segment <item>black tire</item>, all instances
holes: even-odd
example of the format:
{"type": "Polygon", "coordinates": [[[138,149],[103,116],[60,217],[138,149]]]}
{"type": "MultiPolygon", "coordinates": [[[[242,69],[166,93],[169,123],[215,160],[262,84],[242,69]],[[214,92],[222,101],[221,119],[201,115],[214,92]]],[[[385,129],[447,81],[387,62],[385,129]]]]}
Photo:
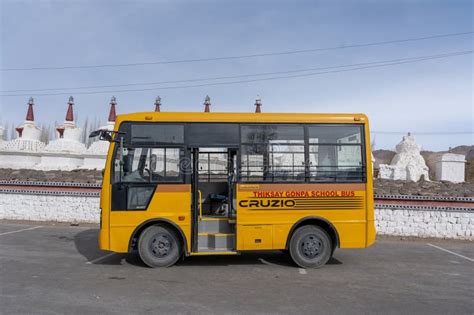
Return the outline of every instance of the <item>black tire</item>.
{"type": "Polygon", "coordinates": [[[155,225],[147,228],[140,234],[138,245],[138,250],[141,260],[148,266],[153,268],[160,267],[167,267],[176,263],[181,256],[182,250],[181,242],[179,236],[173,230],[163,226],[155,225]]]}
{"type": "Polygon", "coordinates": [[[289,246],[290,256],[297,265],[303,268],[319,268],[328,262],[333,252],[333,245],[331,240],[327,233],[320,227],[312,225],[309,225],[298,228],[292,235],[289,246]]]}

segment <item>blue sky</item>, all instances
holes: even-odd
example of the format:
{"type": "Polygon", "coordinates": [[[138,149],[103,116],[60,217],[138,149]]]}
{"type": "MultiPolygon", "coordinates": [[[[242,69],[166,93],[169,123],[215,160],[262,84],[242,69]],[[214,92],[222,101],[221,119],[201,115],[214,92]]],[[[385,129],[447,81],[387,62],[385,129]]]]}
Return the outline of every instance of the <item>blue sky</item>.
{"type": "MultiPolygon", "coordinates": [[[[239,55],[346,45],[472,31],[473,15],[472,1],[434,1],[123,1],[14,1],[0,0],[1,6],[1,68],[44,67],[133,63],[239,55]]],[[[424,149],[442,150],[452,146],[473,143],[473,134],[425,135],[416,133],[473,132],[473,70],[472,55],[393,66],[300,78],[181,89],[83,95],[65,90],[75,97],[75,110],[81,123],[86,117],[106,119],[111,95],[117,96],[119,113],[152,110],[155,97],[161,95],[164,111],[201,111],[205,94],[211,96],[211,111],[253,111],[256,94],[261,95],[265,112],[362,112],[368,114],[373,132],[413,132],[424,149]]],[[[130,67],[35,71],[1,71],[0,90],[35,89],[122,84],[293,70],[430,55],[474,49],[472,35],[378,46],[234,60],[130,67]]],[[[35,119],[44,124],[64,121],[68,95],[38,96],[41,92],[20,92],[35,97],[35,119]]],[[[28,96],[4,97],[0,98],[0,123],[21,123],[24,119],[28,96]]],[[[392,148],[401,138],[401,134],[374,134],[377,148],[392,148]]]]}

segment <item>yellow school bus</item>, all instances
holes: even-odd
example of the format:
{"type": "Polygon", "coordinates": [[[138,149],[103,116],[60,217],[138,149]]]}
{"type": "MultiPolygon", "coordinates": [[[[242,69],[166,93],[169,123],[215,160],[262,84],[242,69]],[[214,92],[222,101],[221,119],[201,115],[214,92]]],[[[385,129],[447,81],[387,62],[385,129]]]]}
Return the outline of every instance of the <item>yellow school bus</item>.
{"type": "Polygon", "coordinates": [[[171,266],[184,256],[203,255],[235,255],[246,251],[277,250],[287,251],[297,265],[304,268],[316,268],[325,264],[332,256],[336,248],[366,248],[375,242],[372,171],[368,117],[362,114],[222,113],[209,113],[145,112],[118,116],[113,131],[96,131],[92,135],[111,142],[107,158],[101,194],[101,220],[99,240],[100,249],[121,253],[137,251],[145,264],[151,267],[171,266]]]}

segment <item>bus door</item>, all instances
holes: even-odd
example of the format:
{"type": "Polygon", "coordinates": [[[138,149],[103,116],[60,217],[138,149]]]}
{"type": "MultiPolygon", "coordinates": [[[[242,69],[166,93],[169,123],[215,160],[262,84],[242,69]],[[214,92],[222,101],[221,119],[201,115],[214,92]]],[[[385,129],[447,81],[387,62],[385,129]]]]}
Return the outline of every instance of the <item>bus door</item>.
{"type": "Polygon", "coordinates": [[[193,252],[204,252],[235,251],[235,229],[236,207],[235,203],[236,193],[236,174],[237,148],[219,147],[196,147],[191,149],[192,153],[192,181],[193,203],[192,209],[193,213],[193,252]]]}

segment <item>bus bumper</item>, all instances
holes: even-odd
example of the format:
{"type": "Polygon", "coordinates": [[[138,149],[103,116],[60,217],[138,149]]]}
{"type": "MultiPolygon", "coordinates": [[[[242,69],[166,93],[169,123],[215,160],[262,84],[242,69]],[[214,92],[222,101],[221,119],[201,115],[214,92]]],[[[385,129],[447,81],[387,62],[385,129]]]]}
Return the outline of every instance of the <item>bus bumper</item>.
{"type": "Polygon", "coordinates": [[[109,231],[110,230],[101,228],[99,232],[99,240],[98,238],[99,244],[99,248],[102,250],[110,250],[110,244],[109,231]]]}
{"type": "Polygon", "coordinates": [[[375,223],[372,219],[372,221],[368,221],[367,226],[367,236],[366,247],[369,247],[375,243],[376,237],[376,232],[375,223]]]}

